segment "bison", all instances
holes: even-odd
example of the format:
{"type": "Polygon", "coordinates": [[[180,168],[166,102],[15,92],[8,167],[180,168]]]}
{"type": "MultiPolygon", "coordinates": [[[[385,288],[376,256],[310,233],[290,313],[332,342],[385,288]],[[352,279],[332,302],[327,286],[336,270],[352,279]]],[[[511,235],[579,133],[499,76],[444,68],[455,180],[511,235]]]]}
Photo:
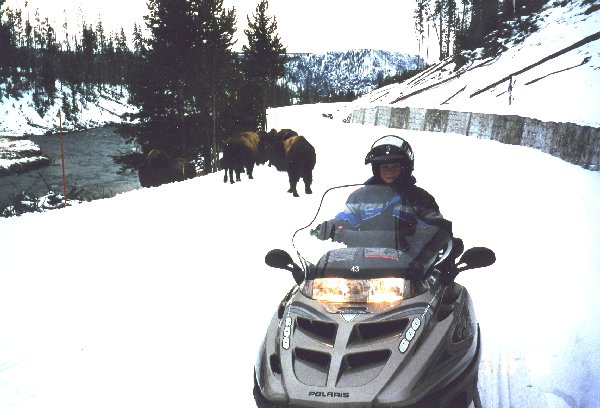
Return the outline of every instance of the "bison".
{"type": "Polygon", "coordinates": [[[184,158],[177,158],[173,160],[170,157],[165,151],[158,149],[153,149],[148,153],[139,167],[138,172],[139,179],[141,187],[156,187],[166,183],[181,181],[195,177],[196,172],[193,164],[189,163],[184,158]]]}
{"type": "Polygon", "coordinates": [[[274,166],[281,171],[286,171],[285,156],[282,152],[281,147],[281,143],[292,136],[298,136],[297,132],[291,129],[282,129],[278,131],[275,129],[271,129],[268,133],[264,131],[260,131],[258,132],[261,139],[263,148],[262,149],[265,162],[268,162],[268,167],[274,166]],[[278,148],[279,152],[276,151],[278,148]]]}
{"type": "Polygon", "coordinates": [[[264,151],[263,143],[259,134],[252,132],[241,132],[229,138],[225,143],[223,150],[223,155],[220,161],[220,165],[224,170],[224,182],[227,182],[229,177],[229,182],[233,184],[236,181],[241,181],[240,175],[245,169],[249,179],[253,179],[253,170],[255,164],[262,164],[266,162],[264,151]],[[235,172],[236,178],[234,182],[233,173],[235,172]]]}
{"type": "Polygon", "coordinates": [[[289,180],[289,188],[288,192],[292,193],[294,197],[298,197],[297,186],[298,181],[302,178],[305,183],[305,194],[312,194],[311,185],[313,180],[312,173],[316,163],[316,153],[314,148],[304,136],[300,136],[295,131],[288,129],[284,129],[278,132],[273,129],[269,132],[268,144],[269,142],[268,154],[270,163],[274,165],[277,170],[287,172],[289,180]]]}

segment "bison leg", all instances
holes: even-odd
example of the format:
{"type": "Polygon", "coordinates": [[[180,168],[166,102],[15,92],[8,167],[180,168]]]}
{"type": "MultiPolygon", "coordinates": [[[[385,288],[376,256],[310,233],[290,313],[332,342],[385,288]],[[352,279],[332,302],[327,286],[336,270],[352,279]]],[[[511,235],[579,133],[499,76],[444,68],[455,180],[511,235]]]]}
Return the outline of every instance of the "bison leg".
{"type": "Polygon", "coordinates": [[[288,191],[286,192],[291,193],[292,193],[294,197],[299,197],[299,195],[296,188],[297,183],[290,183],[290,187],[288,191]]]}
{"type": "Polygon", "coordinates": [[[224,177],[223,181],[225,184],[228,180],[227,171],[229,170],[225,169],[224,172],[224,177]]]}
{"type": "Polygon", "coordinates": [[[312,184],[308,183],[305,179],[305,193],[308,194],[312,194],[311,185],[312,184]]]}
{"type": "MultiPolygon", "coordinates": [[[[236,181],[241,181],[240,173],[241,175],[241,173],[239,169],[237,169],[235,170],[236,176],[236,181]]],[[[233,181],[232,182],[233,184],[233,181]]]]}
{"type": "Polygon", "coordinates": [[[233,173],[234,171],[231,167],[229,170],[229,180],[232,185],[235,181],[234,180],[233,173]]]}
{"type": "Polygon", "coordinates": [[[288,192],[293,194],[294,197],[299,197],[299,195],[297,191],[297,184],[299,180],[299,176],[294,171],[290,169],[288,172],[289,181],[290,187],[288,191],[288,192]]]}
{"type": "Polygon", "coordinates": [[[312,194],[311,185],[313,180],[312,179],[312,172],[308,172],[303,176],[303,180],[305,185],[305,193],[308,194],[312,194]]]}
{"type": "Polygon", "coordinates": [[[248,175],[249,179],[253,179],[253,168],[254,166],[252,165],[247,166],[246,168],[248,175]]]}

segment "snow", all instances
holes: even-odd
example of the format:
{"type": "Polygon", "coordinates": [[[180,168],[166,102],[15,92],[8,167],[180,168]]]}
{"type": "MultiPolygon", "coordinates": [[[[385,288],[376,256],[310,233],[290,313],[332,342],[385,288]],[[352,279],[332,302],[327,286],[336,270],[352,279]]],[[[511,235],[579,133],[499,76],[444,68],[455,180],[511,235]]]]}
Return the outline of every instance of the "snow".
{"type": "Polygon", "coordinates": [[[367,105],[371,104],[433,108],[470,112],[492,113],[530,117],[544,121],[567,122],[596,127],[600,127],[598,112],[600,105],[600,48],[598,39],[581,46],[523,72],[518,72],[560,51],[587,37],[598,33],[600,25],[600,13],[596,11],[586,15],[582,1],[572,1],[563,7],[550,7],[540,14],[539,18],[535,19],[538,29],[526,37],[516,36],[502,43],[508,50],[496,56],[483,57],[481,48],[472,54],[479,57],[459,69],[453,61],[433,66],[424,75],[419,75],[404,83],[385,87],[361,98],[361,102],[367,105]],[[509,84],[508,77],[514,73],[512,86],[512,99],[510,105],[508,90],[509,84]],[[508,79],[478,95],[473,94],[505,78],[508,79]],[[394,103],[399,98],[428,87],[432,88],[394,103]],[[442,80],[447,82],[437,86],[442,80]]]}
{"type": "MultiPolygon", "coordinates": [[[[23,96],[17,100],[7,95],[0,99],[0,116],[4,119],[0,126],[0,136],[42,135],[49,130],[56,132],[82,129],[101,126],[103,124],[111,122],[122,122],[121,115],[127,113],[131,113],[135,110],[127,103],[129,96],[126,89],[116,86],[106,86],[97,100],[87,100],[81,97],[77,99],[78,119],[77,123],[73,123],[66,120],[64,111],[59,118],[63,95],[67,96],[71,100],[71,89],[57,80],[56,85],[57,92],[53,103],[42,116],[35,108],[33,101],[33,90],[23,92],[23,96]]],[[[4,94],[5,85],[0,85],[0,90],[4,94]]]]}
{"type": "MultiPolygon", "coordinates": [[[[330,186],[364,181],[370,174],[370,167],[362,165],[370,144],[380,136],[393,132],[407,139],[415,150],[417,184],[431,192],[467,247],[484,245],[494,250],[498,261],[491,267],[459,274],[458,282],[468,287],[482,331],[483,351],[478,383],[484,408],[532,407],[539,408],[594,407],[600,399],[600,326],[596,321],[600,308],[600,254],[600,172],[589,171],[533,149],[460,135],[410,131],[343,123],[340,119],[357,104],[316,104],[273,109],[268,112],[268,128],[292,128],[308,138],[318,151],[313,194],[295,198],[287,193],[287,176],[263,165],[255,169],[254,180],[243,179],[233,185],[223,183],[222,172],[155,188],[134,190],[111,198],[78,204],[64,209],[0,219],[0,407],[22,408],[139,407],[252,406],[253,365],[272,314],[293,283],[290,273],[265,266],[264,255],[272,248],[291,250],[291,233],[311,220],[322,193],[330,186]],[[325,112],[338,112],[333,120],[322,117],[325,112]]],[[[561,120],[599,124],[597,76],[574,75],[586,100],[578,104],[573,97],[561,103],[561,120]]],[[[555,100],[538,97],[532,107],[516,102],[509,110],[542,116],[554,111],[555,100]]],[[[559,74],[524,89],[516,101],[529,98],[523,93],[543,90],[556,85],[559,74]]],[[[506,112],[507,107],[488,97],[477,108],[506,112]]],[[[486,79],[486,85],[503,76],[501,72],[486,79]]],[[[592,62],[599,56],[595,41],[592,62]]],[[[434,101],[437,88],[429,91],[434,101]]]]}
{"type": "Polygon", "coordinates": [[[31,141],[26,139],[4,138],[0,138],[0,157],[0,169],[7,168],[16,163],[22,164],[38,158],[42,153],[39,147],[31,141]],[[29,157],[22,157],[22,155],[28,153],[28,152],[35,155],[33,158],[29,157]]]}
{"type": "Polygon", "coordinates": [[[375,138],[393,131],[408,140],[415,150],[418,183],[436,196],[445,216],[453,221],[456,235],[462,237],[467,246],[488,246],[496,252],[498,262],[490,268],[463,273],[457,280],[471,292],[483,335],[483,351],[479,385],[485,407],[548,407],[593,406],[600,396],[599,329],[597,323],[600,258],[595,250],[600,240],[600,175],[529,148],[451,134],[405,131],[343,123],[321,117],[324,105],[307,105],[270,110],[269,127],[296,129],[315,145],[318,157],[313,194],[295,198],[287,193],[287,176],[263,165],[255,169],[255,178],[230,185],[218,173],[156,188],[135,190],[118,196],[44,213],[36,213],[0,220],[3,260],[0,275],[0,406],[13,407],[252,406],[252,372],[259,345],[272,315],[293,281],[289,273],[267,267],[263,260],[267,251],[277,247],[289,250],[294,229],[307,224],[326,187],[365,180],[371,171],[362,160],[375,138]]]}

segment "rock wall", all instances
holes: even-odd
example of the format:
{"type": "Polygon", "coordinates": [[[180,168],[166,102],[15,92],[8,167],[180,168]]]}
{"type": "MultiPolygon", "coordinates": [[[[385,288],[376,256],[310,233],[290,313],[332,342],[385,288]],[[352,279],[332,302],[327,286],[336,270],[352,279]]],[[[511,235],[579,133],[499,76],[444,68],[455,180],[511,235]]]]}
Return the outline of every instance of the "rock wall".
{"type": "Polygon", "coordinates": [[[539,120],[512,115],[504,115],[448,111],[448,110],[384,106],[356,109],[352,114],[352,123],[366,124],[411,130],[457,133],[484,139],[496,140],[503,143],[530,147],[534,148],[590,170],[600,170],[600,128],[578,125],[571,123],[544,122],[539,120]]]}

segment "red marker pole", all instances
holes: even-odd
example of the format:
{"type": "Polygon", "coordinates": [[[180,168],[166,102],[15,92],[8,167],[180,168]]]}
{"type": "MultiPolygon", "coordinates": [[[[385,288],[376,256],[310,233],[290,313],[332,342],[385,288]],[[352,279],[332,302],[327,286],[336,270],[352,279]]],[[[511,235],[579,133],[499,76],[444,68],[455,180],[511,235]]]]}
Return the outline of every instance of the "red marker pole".
{"type": "Polygon", "coordinates": [[[66,208],[67,204],[67,188],[65,171],[64,152],[63,134],[62,127],[62,118],[61,111],[60,109],[58,113],[59,119],[59,131],[60,135],[61,157],[62,175],[63,179],[64,201],[64,205],[66,208]]]}

